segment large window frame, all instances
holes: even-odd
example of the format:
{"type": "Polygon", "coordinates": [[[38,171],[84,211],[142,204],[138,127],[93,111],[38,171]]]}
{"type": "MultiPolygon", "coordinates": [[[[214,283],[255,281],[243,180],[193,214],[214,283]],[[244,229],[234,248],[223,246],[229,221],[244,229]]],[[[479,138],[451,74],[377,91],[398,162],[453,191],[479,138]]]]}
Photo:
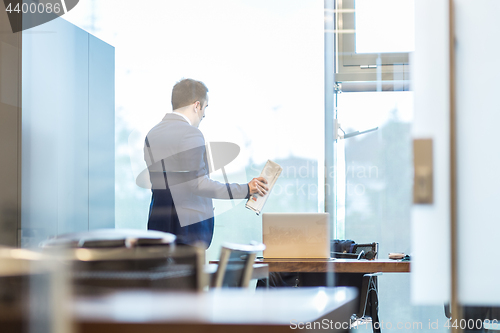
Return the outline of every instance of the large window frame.
{"type": "Polygon", "coordinates": [[[335,81],[342,84],[342,91],[409,91],[409,53],[368,53],[356,54],[355,0],[337,0],[335,3],[335,31],[337,36],[335,48],[335,81]]]}
{"type": "MultiPolygon", "coordinates": [[[[329,43],[333,43],[333,54],[325,53],[325,72],[331,72],[328,64],[333,63],[333,81],[325,77],[325,97],[331,94],[332,100],[326,99],[325,108],[325,125],[333,125],[333,121],[338,118],[337,102],[339,93],[344,92],[397,91],[410,91],[410,81],[409,52],[397,53],[356,53],[356,0],[331,0],[325,2],[325,52],[329,50],[329,43]]],[[[345,161],[339,155],[345,154],[343,143],[329,144],[330,140],[335,143],[334,135],[325,128],[325,164],[328,170],[335,170],[332,180],[326,176],[325,201],[325,211],[332,213],[333,238],[345,238],[345,202],[339,202],[338,191],[344,191],[345,187],[338,187],[339,171],[345,174],[345,161]],[[329,196],[327,191],[330,183],[336,189],[329,196]]]]}

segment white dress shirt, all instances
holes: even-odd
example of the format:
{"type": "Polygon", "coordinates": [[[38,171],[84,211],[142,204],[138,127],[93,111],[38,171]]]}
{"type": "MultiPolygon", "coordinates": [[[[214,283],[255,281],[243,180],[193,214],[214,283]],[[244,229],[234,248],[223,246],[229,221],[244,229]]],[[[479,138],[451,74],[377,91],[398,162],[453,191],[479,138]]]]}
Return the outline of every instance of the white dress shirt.
{"type": "Polygon", "coordinates": [[[181,113],[174,111],[171,113],[178,115],[182,117],[192,126],[192,124],[188,117],[181,113]]]}

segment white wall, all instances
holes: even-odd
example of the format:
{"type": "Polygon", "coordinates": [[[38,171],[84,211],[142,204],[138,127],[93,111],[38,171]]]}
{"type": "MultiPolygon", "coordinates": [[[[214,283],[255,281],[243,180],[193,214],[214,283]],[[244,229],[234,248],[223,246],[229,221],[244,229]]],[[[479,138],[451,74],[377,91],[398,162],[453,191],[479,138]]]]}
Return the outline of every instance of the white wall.
{"type": "Polygon", "coordinates": [[[500,289],[498,281],[500,274],[500,266],[498,262],[498,247],[500,232],[500,162],[499,143],[500,109],[498,97],[500,90],[500,69],[498,65],[500,50],[498,39],[500,28],[498,17],[500,10],[500,2],[493,0],[471,1],[455,0],[456,30],[457,114],[457,177],[458,195],[457,199],[458,213],[459,302],[466,305],[500,305],[500,289]]]}
{"type": "MultiPolygon", "coordinates": [[[[500,90],[498,61],[500,52],[500,46],[497,41],[500,24],[496,15],[500,12],[500,2],[491,0],[477,1],[455,0],[456,109],[457,125],[457,212],[458,234],[458,301],[463,305],[499,306],[500,290],[498,286],[500,267],[497,263],[498,239],[500,232],[500,179],[498,175],[500,168],[498,128],[500,121],[500,111],[498,96],[500,90]]],[[[450,288],[449,237],[449,149],[448,18],[447,0],[434,1],[422,0],[416,2],[416,50],[413,60],[413,79],[415,94],[415,117],[414,136],[434,138],[434,159],[435,203],[431,205],[415,205],[412,214],[414,259],[412,263],[412,299],[418,303],[439,303],[448,298],[450,288]]]]}
{"type": "Polygon", "coordinates": [[[414,205],[412,211],[412,301],[416,304],[441,304],[449,299],[450,263],[450,236],[449,153],[449,85],[448,6],[446,0],[417,0],[415,4],[415,51],[411,58],[412,78],[412,88],[414,92],[415,108],[413,126],[413,138],[433,138],[434,186],[434,203],[429,205],[414,205]]]}

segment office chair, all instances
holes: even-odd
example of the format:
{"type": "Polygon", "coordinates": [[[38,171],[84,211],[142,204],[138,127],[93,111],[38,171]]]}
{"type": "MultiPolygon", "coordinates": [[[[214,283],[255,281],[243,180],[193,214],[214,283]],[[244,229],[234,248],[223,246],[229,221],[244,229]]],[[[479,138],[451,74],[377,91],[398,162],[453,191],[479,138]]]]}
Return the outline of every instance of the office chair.
{"type": "Polygon", "coordinates": [[[75,249],[70,255],[73,283],[83,291],[89,290],[106,291],[140,288],[160,290],[182,290],[203,291],[206,285],[206,277],[203,269],[204,263],[204,250],[199,248],[178,246],[174,248],[168,247],[143,247],[129,249],[125,248],[117,249],[75,249]]]}
{"type": "Polygon", "coordinates": [[[95,230],[73,233],[62,234],[48,239],[40,244],[40,247],[47,249],[50,248],[110,248],[152,246],[166,246],[174,244],[176,236],[165,232],[149,230],[125,229],[95,229],[95,230]]]}
{"type": "Polygon", "coordinates": [[[243,245],[239,244],[225,243],[222,246],[218,267],[215,276],[213,287],[217,288],[224,287],[248,287],[251,279],[254,263],[257,253],[265,249],[265,245],[260,243],[259,244],[243,245]]]}
{"type": "Polygon", "coordinates": [[[124,229],[104,229],[85,232],[61,235],[46,241],[40,244],[46,253],[54,255],[66,263],[71,269],[72,280],[75,286],[75,291],[80,293],[95,292],[102,292],[135,288],[186,290],[202,291],[207,284],[207,278],[203,268],[204,264],[204,252],[201,248],[174,245],[175,235],[157,231],[130,230],[124,229]]]}

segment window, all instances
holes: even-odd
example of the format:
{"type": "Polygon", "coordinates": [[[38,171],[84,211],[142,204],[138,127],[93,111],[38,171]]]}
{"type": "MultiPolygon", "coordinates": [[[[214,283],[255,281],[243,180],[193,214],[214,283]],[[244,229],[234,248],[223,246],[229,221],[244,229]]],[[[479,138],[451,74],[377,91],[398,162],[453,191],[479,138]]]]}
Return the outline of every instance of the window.
{"type": "Polygon", "coordinates": [[[337,141],[338,155],[338,194],[339,212],[337,222],[340,229],[345,231],[345,238],[354,240],[361,243],[379,241],[381,255],[391,252],[396,252],[393,248],[398,248],[403,252],[409,250],[410,238],[410,215],[412,187],[412,155],[411,124],[413,116],[413,92],[352,92],[339,94],[338,99],[339,120],[345,132],[349,133],[359,130],[378,127],[376,131],[346,139],[337,141]]]}
{"type": "Polygon", "coordinates": [[[343,91],[357,91],[376,90],[380,86],[379,90],[408,90],[409,70],[408,52],[413,51],[413,0],[337,0],[335,12],[337,37],[336,68],[335,81],[344,83],[343,91]],[[384,81],[392,82],[392,84],[384,84],[384,81]],[[367,83],[379,81],[379,85],[375,83],[367,83]]]}
{"type": "MultiPolygon", "coordinates": [[[[149,0],[147,7],[156,9],[143,15],[133,6],[124,6],[122,1],[80,2],[80,12],[74,10],[64,16],[81,26],[86,27],[116,48],[116,228],[146,228],[151,192],[136,185],[136,177],[145,167],[142,149],[146,132],[171,111],[170,96],[172,86],[183,77],[191,77],[205,82],[209,89],[210,103],[200,129],[204,133],[206,141],[226,141],[238,144],[241,149],[239,156],[225,168],[229,182],[245,183],[258,176],[268,158],[283,166],[283,172],[265,208],[266,212],[316,212],[324,210],[323,192],[324,118],[324,66],[323,1],[284,0],[274,1],[208,1],[201,0],[177,1],[149,0]],[[94,14],[79,18],[75,15],[83,11],[94,14]],[[116,8],[120,8],[120,15],[115,15],[116,8]]],[[[215,200],[216,225],[215,236],[207,256],[216,260],[222,241],[243,243],[261,240],[261,217],[244,207],[244,200],[234,201],[215,200]]],[[[215,180],[224,181],[220,170],[211,175],[215,180]]]]}

